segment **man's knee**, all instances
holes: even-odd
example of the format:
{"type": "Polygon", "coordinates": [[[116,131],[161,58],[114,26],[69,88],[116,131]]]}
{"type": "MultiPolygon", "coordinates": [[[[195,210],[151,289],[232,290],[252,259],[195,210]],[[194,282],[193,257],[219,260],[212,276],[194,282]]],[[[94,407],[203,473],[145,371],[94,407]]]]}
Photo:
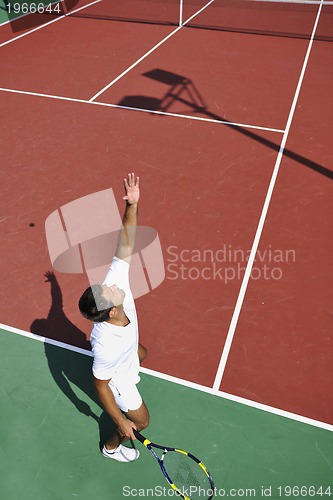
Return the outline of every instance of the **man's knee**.
{"type": "Polygon", "coordinates": [[[150,421],[149,414],[147,414],[147,416],[139,421],[136,425],[137,429],[139,432],[143,430],[148,427],[150,421]]]}
{"type": "Polygon", "coordinates": [[[138,418],[136,423],[135,421],[137,428],[137,430],[140,431],[144,429],[149,426],[150,417],[149,412],[144,402],[139,416],[138,414],[138,418]]]}
{"type": "Polygon", "coordinates": [[[138,431],[140,431],[146,428],[149,424],[150,419],[149,412],[144,402],[143,402],[141,406],[138,410],[130,411],[127,413],[127,417],[135,424],[138,431]]]}

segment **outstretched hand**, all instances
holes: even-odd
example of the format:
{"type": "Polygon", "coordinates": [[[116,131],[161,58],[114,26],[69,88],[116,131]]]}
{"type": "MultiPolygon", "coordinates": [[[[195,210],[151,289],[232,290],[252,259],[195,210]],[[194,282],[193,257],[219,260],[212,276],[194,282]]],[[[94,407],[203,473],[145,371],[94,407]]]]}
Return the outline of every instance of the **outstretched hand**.
{"type": "Polygon", "coordinates": [[[56,281],[56,279],[55,275],[52,271],[48,271],[44,273],[44,278],[45,276],[46,280],[45,282],[49,282],[56,281]]]}
{"type": "Polygon", "coordinates": [[[129,173],[127,178],[124,179],[125,195],[123,198],[127,203],[127,204],[132,205],[138,203],[140,195],[139,184],[139,177],[135,177],[134,173],[129,173]]]}

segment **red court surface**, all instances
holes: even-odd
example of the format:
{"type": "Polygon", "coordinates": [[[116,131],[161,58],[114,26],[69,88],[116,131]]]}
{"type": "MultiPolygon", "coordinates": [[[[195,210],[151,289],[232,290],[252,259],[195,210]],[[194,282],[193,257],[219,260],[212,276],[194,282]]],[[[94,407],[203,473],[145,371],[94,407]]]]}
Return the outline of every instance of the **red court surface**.
{"type": "MultiPolygon", "coordinates": [[[[170,90],[175,97],[168,108],[169,112],[200,116],[279,129],[284,128],[308,44],[307,40],[291,40],[273,36],[269,42],[263,44],[263,37],[256,35],[249,36],[233,33],[203,30],[195,30],[195,37],[189,28],[184,28],[127,75],[96,99],[103,102],[136,105],[140,108],[140,96],[161,100],[170,90]],[[163,71],[178,75],[189,81],[177,96],[181,83],[174,89],[172,84],[168,84],[168,73],[163,83],[163,71]],[[204,110],[197,109],[193,104],[202,101],[206,105],[204,110]],[[162,73],[160,81],[154,79],[154,72],[157,68],[162,73]]],[[[147,107],[151,104],[148,99],[147,107]]]]}
{"type": "MultiPolygon", "coordinates": [[[[77,301],[88,280],[82,275],[55,273],[63,296],[53,296],[52,310],[49,283],[45,283],[44,273],[51,269],[43,225],[48,215],[68,202],[112,186],[121,209],[122,177],[133,169],[143,181],[139,223],[157,229],[164,254],[166,277],[161,286],[137,300],[142,341],[149,349],[148,368],[209,387],[220,383],[217,371],[251,250],[310,40],[182,28],[96,99],[100,102],[183,114],[193,118],[167,116],[94,104],[4,91],[8,89],[88,100],[176,28],[170,27],[74,18],[67,18],[2,47],[1,62],[6,70],[0,77],[0,102],[6,121],[2,134],[1,156],[5,174],[2,255],[3,292],[1,323],[86,348],[91,325],[78,315],[77,301]],[[245,124],[240,127],[192,119],[196,116],[245,124]]],[[[332,220],[332,148],[329,129],[332,122],[332,42],[314,41],[287,142],[259,246],[260,257],[256,261],[257,274],[250,279],[219,390],[327,423],[333,423],[332,346],[330,332],[329,272],[333,243],[328,231],[332,220]],[[270,268],[265,278],[264,265],[270,268]]]]}
{"type": "MultiPolygon", "coordinates": [[[[103,189],[110,183],[120,198],[121,192],[115,178],[135,164],[142,180],[143,198],[140,209],[140,221],[148,226],[157,228],[165,254],[166,278],[163,286],[138,301],[139,310],[143,309],[141,316],[142,339],[150,345],[152,368],[186,377],[190,374],[196,382],[211,385],[219,358],[221,346],[239,287],[239,281],[223,284],[220,279],[205,281],[201,279],[191,282],[187,279],[174,279],[176,270],[171,266],[176,246],[179,250],[206,249],[219,250],[222,240],[233,246],[248,249],[251,245],[253,235],[272,171],[275,155],[274,151],[239,134],[234,130],[211,124],[188,121],[69,102],[59,102],[43,98],[7,94],[4,105],[9,109],[20,109],[21,115],[11,118],[12,127],[20,131],[19,142],[9,129],[4,138],[7,154],[6,162],[11,162],[11,153],[19,144],[25,162],[19,174],[20,185],[17,203],[12,202],[14,184],[18,181],[18,171],[7,176],[7,211],[11,206],[13,212],[4,222],[14,234],[8,241],[7,268],[12,262],[10,247],[25,249],[15,262],[15,268],[21,262],[24,269],[29,270],[29,286],[31,297],[35,297],[36,289],[30,278],[34,276],[38,290],[42,288],[43,303],[31,311],[29,299],[25,301],[26,312],[15,320],[15,326],[26,330],[35,318],[46,316],[50,299],[43,281],[43,274],[50,266],[43,232],[45,219],[54,210],[72,200],[103,189]],[[209,318],[209,349],[202,349],[207,340],[203,334],[201,322],[193,321],[193,314],[201,308],[203,301],[209,301],[210,309],[201,311],[203,324],[209,318]],[[179,310],[178,324],[175,329],[174,318],[163,313],[164,307],[179,310]],[[201,167],[209,162],[212,174],[203,178],[201,167]],[[211,154],[227,145],[228,153],[211,154]],[[30,253],[26,247],[27,239],[32,238],[30,253]],[[163,340],[159,334],[163,315],[163,340]],[[193,227],[193,217],[199,220],[198,227],[193,227]],[[64,152],[71,159],[69,163],[63,160],[64,152]],[[216,357],[215,366],[211,363],[212,351],[216,357]],[[194,354],[199,357],[194,367],[192,362],[194,354]],[[41,253],[36,260],[36,245],[41,253]],[[221,167],[221,157],[227,166],[221,167]],[[35,229],[28,225],[32,222],[36,224],[35,229]],[[189,182],[191,188],[183,189],[189,182]],[[240,162],[240,156],[247,159],[240,162]]],[[[75,305],[84,281],[76,276],[59,275],[60,285],[65,295],[67,282],[70,289],[64,303],[68,305],[71,298],[72,321],[89,332],[89,323],[80,320],[75,305]]],[[[12,295],[9,302],[15,309],[18,281],[11,283],[12,295]]],[[[9,325],[13,311],[8,308],[3,321],[9,325]]],[[[262,137],[279,138],[279,134],[260,133],[262,137]]]]}
{"type": "Polygon", "coordinates": [[[6,70],[2,74],[1,85],[8,88],[51,94],[82,99],[88,99],[110,81],[117,76],[171,31],[170,27],[147,25],[132,23],[112,23],[112,30],[109,22],[94,21],[87,19],[79,19],[70,17],[65,20],[57,22],[28,36],[24,37],[1,48],[1,60],[6,70]],[[98,37],[95,31],[98,24],[98,37]]]}
{"type": "MultiPolygon", "coordinates": [[[[324,421],[330,421],[332,414],[332,302],[330,282],[331,278],[332,238],[332,176],[329,171],[332,167],[332,141],[328,131],[333,118],[331,92],[333,77],[333,53],[329,45],[315,42],[287,145],[288,150],[301,152],[307,160],[299,161],[284,157],[259,249],[269,247],[294,249],[296,255],[289,254],[289,262],[283,263],[286,269],[283,279],[277,282],[252,280],[248,290],[228,366],[221,386],[222,390],[234,392],[248,398],[258,398],[258,387],[260,387],[260,399],[284,407],[292,394],[295,413],[302,413],[305,404],[309,413],[324,421]],[[325,68],[326,79],[320,77],[320,68],[325,68]]],[[[266,266],[281,265],[266,258],[266,266]]]]}

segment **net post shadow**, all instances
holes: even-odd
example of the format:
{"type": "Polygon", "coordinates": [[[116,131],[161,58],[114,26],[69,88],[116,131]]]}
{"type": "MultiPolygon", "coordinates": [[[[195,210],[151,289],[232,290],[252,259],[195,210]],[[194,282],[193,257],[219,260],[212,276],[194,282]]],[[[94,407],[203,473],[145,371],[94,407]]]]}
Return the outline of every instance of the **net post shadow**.
{"type": "MultiPolygon", "coordinates": [[[[231,121],[224,118],[210,111],[202,96],[193,82],[189,78],[166,71],[158,68],[145,73],[142,75],[167,85],[170,87],[161,99],[145,96],[125,96],[121,101],[117,103],[118,105],[147,110],[166,112],[175,102],[179,102],[191,108],[192,112],[198,113],[214,120],[219,121],[233,130],[262,144],[278,153],[281,145],[261,136],[257,133],[244,127],[235,124],[231,121]],[[153,107],[148,106],[153,103],[153,107]]],[[[333,179],[333,171],[285,147],[283,155],[325,176],[330,179],[333,179]]]]}
{"type": "Polygon", "coordinates": [[[167,71],[160,69],[155,69],[141,75],[167,85],[169,88],[161,99],[142,95],[133,95],[125,96],[122,100],[117,103],[120,106],[157,111],[167,112],[175,101],[184,102],[187,106],[190,102],[190,106],[197,112],[204,112],[207,110],[207,106],[198,90],[192,81],[186,77],[167,71]],[[185,93],[187,95],[189,100],[184,99],[180,96],[185,93]]]}

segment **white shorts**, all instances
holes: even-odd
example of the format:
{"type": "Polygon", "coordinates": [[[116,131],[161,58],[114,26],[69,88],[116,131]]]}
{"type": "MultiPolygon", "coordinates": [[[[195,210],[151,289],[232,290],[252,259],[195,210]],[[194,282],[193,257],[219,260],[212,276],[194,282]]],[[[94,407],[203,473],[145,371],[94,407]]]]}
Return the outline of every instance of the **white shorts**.
{"type": "Polygon", "coordinates": [[[122,411],[126,413],[130,410],[135,410],[139,409],[143,401],[137,387],[134,383],[122,382],[118,382],[115,384],[112,379],[111,379],[108,385],[112,391],[117,405],[122,411]]]}

